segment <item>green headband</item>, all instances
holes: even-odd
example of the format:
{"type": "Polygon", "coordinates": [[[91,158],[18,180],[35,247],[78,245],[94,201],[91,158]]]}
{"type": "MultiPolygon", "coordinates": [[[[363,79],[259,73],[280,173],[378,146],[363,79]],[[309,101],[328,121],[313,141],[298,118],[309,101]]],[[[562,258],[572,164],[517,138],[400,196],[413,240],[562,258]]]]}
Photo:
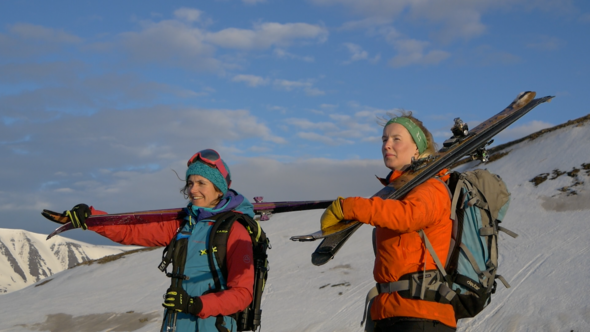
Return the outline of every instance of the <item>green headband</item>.
{"type": "Polygon", "coordinates": [[[390,124],[395,123],[399,124],[405,127],[408,131],[412,137],[418,148],[420,155],[425,151],[427,147],[427,143],[426,136],[419,126],[409,119],[405,117],[397,117],[390,120],[386,123],[385,127],[390,124]]]}

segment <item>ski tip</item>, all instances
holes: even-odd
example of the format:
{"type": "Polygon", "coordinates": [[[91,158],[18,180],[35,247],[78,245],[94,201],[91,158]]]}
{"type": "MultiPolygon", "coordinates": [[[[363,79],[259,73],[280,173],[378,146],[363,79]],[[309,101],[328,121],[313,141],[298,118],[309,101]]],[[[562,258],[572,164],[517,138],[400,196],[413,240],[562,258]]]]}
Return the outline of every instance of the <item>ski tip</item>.
{"type": "Polygon", "coordinates": [[[534,99],[536,95],[536,92],[532,91],[525,91],[520,93],[519,93],[517,97],[515,98],[513,108],[520,108],[524,106],[534,99]]]}
{"type": "Polygon", "coordinates": [[[53,211],[45,209],[41,212],[42,216],[51,221],[57,223],[61,225],[68,222],[70,218],[62,216],[60,213],[53,211]]]}
{"type": "Polygon", "coordinates": [[[314,252],[312,255],[311,260],[312,264],[316,266],[320,266],[324,265],[334,258],[334,255],[327,253],[321,253],[314,252]]]}

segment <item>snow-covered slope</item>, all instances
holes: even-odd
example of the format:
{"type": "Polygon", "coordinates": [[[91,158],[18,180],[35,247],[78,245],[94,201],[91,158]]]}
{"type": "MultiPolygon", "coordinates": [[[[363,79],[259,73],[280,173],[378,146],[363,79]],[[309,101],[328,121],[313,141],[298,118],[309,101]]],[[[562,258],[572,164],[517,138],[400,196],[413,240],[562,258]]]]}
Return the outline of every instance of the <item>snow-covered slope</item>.
{"type": "MultiPolygon", "coordinates": [[[[505,156],[486,165],[478,165],[501,175],[512,193],[511,206],[503,225],[519,234],[516,239],[501,234],[500,249],[500,273],[513,285],[508,290],[499,285],[490,305],[477,318],[460,321],[459,331],[590,331],[590,247],[590,127],[590,123],[583,122],[545,133],[533,140],[524,140],[501,151],[505,156]]],[[[161,323],[162,295],[170,283],[156,267],[161,260],[161,250],[136,252],[102,264],[81,265],[62,272],[21,290],[0,296],[0,331],[106,331],[156,331],[161,323]]],[[[262,224],[271,241],[269,278],[263,300],[263,318],[262,331],[362,331],[360,325],[366,292],[373,286],[372,274],[373,258],[370,235],[371,227],[363,226],[332,261],[320,268],[310,264],[310,255],[318,243],[294,243],[289,240],[289,236],[317,230],[322,210],[278,214],[262,224]]],[[[461,166],[465,168],[477,166],[473,163],[461,166]]]]}
{"type": "Polygon", "coordinates": [[[0,294],[17,290],[83,262],[126,251],[133,248],[128,247],[108,246],[97,246],[57,236],[46,242],[47,235],[39,234],[17,229],[0,229],[0,294]]]}

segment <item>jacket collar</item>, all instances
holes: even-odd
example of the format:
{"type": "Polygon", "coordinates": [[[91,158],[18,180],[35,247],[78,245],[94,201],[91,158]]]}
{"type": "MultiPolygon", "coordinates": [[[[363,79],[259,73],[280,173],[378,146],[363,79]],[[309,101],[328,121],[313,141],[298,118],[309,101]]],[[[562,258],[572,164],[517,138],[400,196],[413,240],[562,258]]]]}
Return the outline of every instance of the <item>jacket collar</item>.
{"type": "MultiPolygon", "coordinates": [[[[405,173],[404,171],[396,170],[394,170],[389,173],[385,178],[381,178],[377,176],[376,176],[379,181],[385,186],[386,186],[393,181],[398,178],[405,173]]],[[[449,170],[445,168],[437,173],[435,177],[439,177],[442,181],[446,181],[450,177],[449,172],[449,170]]]]}

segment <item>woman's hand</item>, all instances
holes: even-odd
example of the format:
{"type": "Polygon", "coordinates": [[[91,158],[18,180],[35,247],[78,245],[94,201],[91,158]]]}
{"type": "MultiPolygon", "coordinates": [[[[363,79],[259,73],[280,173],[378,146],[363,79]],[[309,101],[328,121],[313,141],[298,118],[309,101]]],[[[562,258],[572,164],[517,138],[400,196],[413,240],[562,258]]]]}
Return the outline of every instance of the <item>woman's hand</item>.
{"type": "Polygon", "coordinates": [[[85,204],[79,204],[75,206],[70,210],[67,210],[63,212],[62,216],[65,216],[69,218],[74,228],[82,228],[83,230],[87,230],[87,226],[85,220],[92,214],[90,208],[85,204]]]}
{"type": "Polygon", "coordinates": [[[165,298],[165,302],[162,304],[165,308],[179,312],[188,313],[194,315],[198,315],[202,309],[203,305],[201,299],[198,297],[190,297],[185,290],[181,287],[170,287],[167,291],[165,298]]]}
{"type": "Polygon", "coordinates": [[[324,230],[329,227],[333,226],[337,224],[344,219],[343,211],[341,203],[342,197],[338,197],[338,199],[333,202],[324,212],[321,217],[321,230],[324,230]]]}

